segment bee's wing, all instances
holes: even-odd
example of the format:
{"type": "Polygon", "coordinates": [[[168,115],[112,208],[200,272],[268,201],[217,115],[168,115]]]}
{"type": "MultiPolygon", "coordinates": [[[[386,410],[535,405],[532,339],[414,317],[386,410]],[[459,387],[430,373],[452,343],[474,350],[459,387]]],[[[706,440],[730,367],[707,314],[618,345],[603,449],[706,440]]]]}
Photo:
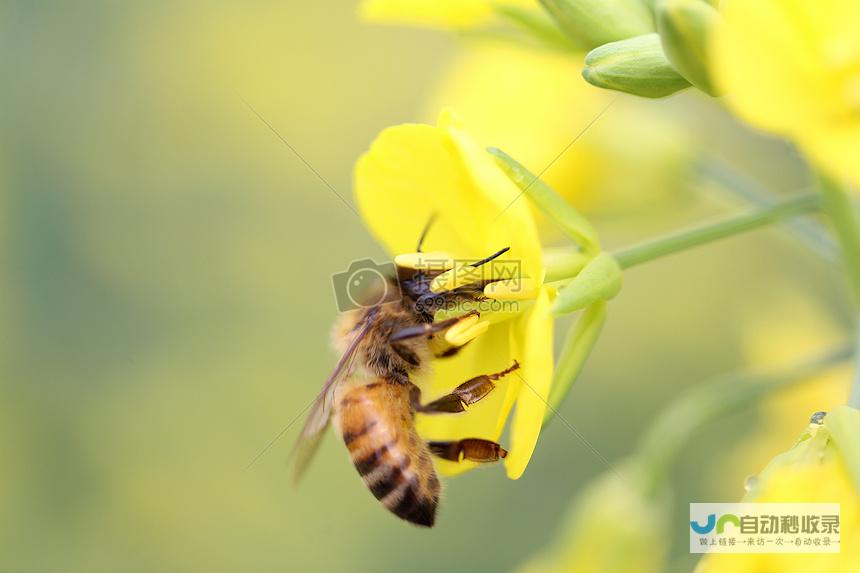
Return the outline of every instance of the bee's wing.
{"type": "Polygon", "coordinates": [[[370,328],[371,321],[367,320],[357,331],[349,345],[343,354],[312,405],[300,435],[290,455],[288,462],[293,465],[293,481],[297,484],[309,465],[321,442],[331,417],[334,391],[338,383],[352,372],[357,347],[370,328]]]}

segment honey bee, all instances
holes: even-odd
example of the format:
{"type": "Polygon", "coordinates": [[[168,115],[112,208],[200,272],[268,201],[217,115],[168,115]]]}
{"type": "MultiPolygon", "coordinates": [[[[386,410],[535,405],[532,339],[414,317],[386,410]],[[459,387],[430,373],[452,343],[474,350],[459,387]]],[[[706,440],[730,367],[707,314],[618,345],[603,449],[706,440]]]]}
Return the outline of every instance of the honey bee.
{"type": "MultiPolygon", "coordinates": [[[[300,479],[331,419],[342,438],[356,469],[373,495],[393,514],[418,526],[433,527],[440,493],[440,484],[430,456],[452,461],[495,462],[508,454],[497,442],[468,437],[455,441],[423,441],[415,429],[414,413],[457,415],[488,395],[495,387],[494,382],[520,367],[517,361],[501,372],[480,375],[463,382],[450,393],[426,404],[421,403],[421,390],[411,381],[424,370],[432,359],[453,356],[463,346],[454,346],[445,339],[444,332],[478,314],[474,311],[446,320],[434,321],[434,310],[450,303],[484,300],[483,289],[490,280],[471,283],[443,293],[433,293],[430,288],[431,280],[447,269],[421,270],[397,265],[397,277],[387,277],[375,294],[375,304],[341,314],[332,337],[342,355],[314,402],[292,455],[296,479],[300,479]]],[[[493,260],[510,249],[506,248],[470,265],[477,267],[493,260]]],[[[417,254],[429,228],[429,222],[418,242],[417,254]]]]}

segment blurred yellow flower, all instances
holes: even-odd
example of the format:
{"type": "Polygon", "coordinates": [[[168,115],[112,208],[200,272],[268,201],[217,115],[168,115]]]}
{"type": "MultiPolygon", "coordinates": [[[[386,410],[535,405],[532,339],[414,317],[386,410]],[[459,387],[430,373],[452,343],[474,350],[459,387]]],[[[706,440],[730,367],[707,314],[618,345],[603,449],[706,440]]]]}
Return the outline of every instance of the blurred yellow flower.
{"type": "Polygon", "coordinates": [[[716,78],[733,109],[748,122],[760,128],[792,138],[810,157],[812,161],[836,176],[860,185],[860,79],[860,4],[854,0],[800,0],[793,2],[773,0],[722,2],[720,7],[725,23],[717,28],[713,53],[716,78]]]}
{"type": "Polygon", "coordinates": [[[527,7],[537,6],[536,0],[503,0],[499,1],[487,0],[364,0],[359,7],[359,15],[366,20],[380,22],[435,27],[467,28],[487,23],[494,14],[494,6],[500,4],[527,7]]]}
{"type": "MultiPolygon", "coordinates": [[[[746,361],[752,368],[784,363],[789,356],[814,356],[838,345],[845,339],[845,334],[828,314],[826,308],[797,290],[790,290],[781,284],[761,285],[762,292],[770,292],[769,305],[755,304],[755,297],[743,308],[740,335],[746,361]]],[[[723,470],[709,472],[719,483],[712,484],[716,488],[723,488],[727,482],[741,485],[743,479],[758,468],[761,459],[768,458],[784,448],[783,437],[798,431],[815,411],[828,411],[843,403],[848,395],[851,376],[849,365],[828,369],[809,379],[773,394],[763,401],[757,416],[758,430],[748,435],[727,458],[716,461],[723,470]],[[737,471],[737,476],[727,476],[726,472],[737,471]]]]}
{"type": "Polygon", "coordinates": [[[605,473],[584,489],[572,505],[570,515],[552,545],[519,569],[519,573],[653,573],[662,571],[669,541],[663,534],[667,520],[668,500],[664,494],[655,495],[646,492],[643,470],[633,461],[616,470],[605,473]]]}
{"type": "MultiPolygon", "coordinates": [[[[471,42],[427,101],[425,116],[432,116],[439,109],[449,106],[457,110],[476,137],[509,153],[535,174],[543,172],[540,178],[579,209],[590,211],[623,208],[634,210],[655,205],[657,198],[676,187],[681,168],[686,164],[693,146],[683,131],[650,102],[623,99],[606,109],[616,96],[586,83],[581,76],[583,55],[536,49],[498,41],[471,42]],[[562,154],[578,134],[584,134],[562,154]]],[[[543,216],[536,217],[543,231],[543,216]]]]}
{"type": "Polygon", "coordinates": [[[713,554],[705,556],[696,569],[696,573],[768,573],[776,571],[783,573],[806,573],[810,571],[841,573],[855,570],[860,561],[860,469],[860,411],[843,405],[827,415],[822,426],[812,422],[794,447],[789,451],[774,458],[757,478],[756,485],[743,500],[758,502],[779,502],[840,503],[840,554],[749,554],[743,555],[713,554]]]}
{"type": "MultiPolygon", "coordinates": [[[[497,390],[459,416],[418,416],[417,427],[425,438],[437,441],[474,437],[498,441],[513,405],[517,404],[511,427],[509,455],[504,459],[508,476],[516,480],[523,472],[534,450],[544,414],[553,368],[553,323],[549,310],[555,291],[542,284],[544,273],[541,246],[527,201],[484,149],[461,128],[450,113],[443,113],[437,126],[410,124],[385,129],[376,139],[368,152],[359,159],[355,171],[355,193],[360,212],[371,232],[392,255],[412,253],[422,226],[435,213],[436,219],[424,243],[427,251],[445,253],[457,259],[479,259],[508,246],[512,249],[501,258],[521,261],[523,273],[537,284],[533,301],[519,302],[524,311],[509,320],[497,322],[454,357],[437,361],[428,380],[418,380],[428,400],[443,394],[473,376],[503,370],[516,358],[522,369],[504,379],[497,390]]],[[[450,475],[472,468],[474,464],[439,461],[439,470],[450,475]]]]}

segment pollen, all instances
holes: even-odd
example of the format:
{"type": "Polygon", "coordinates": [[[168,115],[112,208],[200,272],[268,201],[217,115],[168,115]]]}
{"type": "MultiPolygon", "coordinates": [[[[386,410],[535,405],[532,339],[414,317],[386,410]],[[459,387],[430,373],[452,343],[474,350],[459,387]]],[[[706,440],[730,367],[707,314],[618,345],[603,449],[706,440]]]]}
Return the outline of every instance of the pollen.
{"type": "Polygon", "coordinates": [[[467,343],[487,331],[490,325],[489,321],[480,319],[478,315],[472,315],[460,321],[445,332],[445,340],[453,346],[458,347],[467,343]]]}

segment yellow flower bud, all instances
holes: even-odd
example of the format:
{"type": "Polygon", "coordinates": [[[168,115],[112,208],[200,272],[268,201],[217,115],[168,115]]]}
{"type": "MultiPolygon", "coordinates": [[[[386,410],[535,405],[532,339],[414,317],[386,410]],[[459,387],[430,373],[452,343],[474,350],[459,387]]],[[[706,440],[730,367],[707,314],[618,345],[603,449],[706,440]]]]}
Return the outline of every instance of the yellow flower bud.
{"type": "Polygon", "coordinates": [[[691,85],[674,68],[664,54],[658,34],[652,33],[621,41],[609,43],[592,50],[586,57],[582,74],[586,81],[598,87],[620,91],[645,97],[656,98],[668,96],[691,85]]]}

